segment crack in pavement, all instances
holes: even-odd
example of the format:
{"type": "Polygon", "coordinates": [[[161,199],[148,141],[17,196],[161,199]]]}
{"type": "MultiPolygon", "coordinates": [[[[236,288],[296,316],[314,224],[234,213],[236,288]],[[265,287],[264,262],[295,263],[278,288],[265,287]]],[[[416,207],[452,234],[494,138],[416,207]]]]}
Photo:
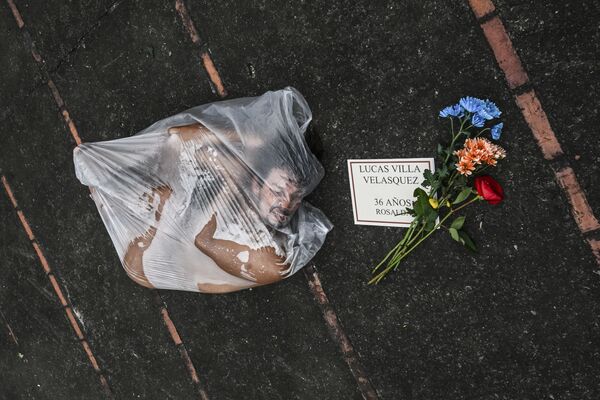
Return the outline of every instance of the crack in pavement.
{"type": "Polygon", "coordinates": [[[60,57],[56,65],[48,70],[49,73],[55,73],[82,45],[87,36],[88,36],[93,32],[99,27],[102,20],[109,15],[122,3],[127,0],[116,0],[105,10],[91,26],[89,26],[76,42],[74,46],[64,55],[60,57]]]}

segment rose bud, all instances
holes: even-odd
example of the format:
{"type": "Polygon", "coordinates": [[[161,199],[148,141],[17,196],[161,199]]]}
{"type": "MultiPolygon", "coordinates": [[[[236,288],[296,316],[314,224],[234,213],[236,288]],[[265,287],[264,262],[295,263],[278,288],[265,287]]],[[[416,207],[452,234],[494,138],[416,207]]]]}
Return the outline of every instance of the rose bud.
{"type": "Polygon", "coordinates": [[[484,175],[475,177],[474,182],[475,187],[479,195],[490,204],[494,205],[500,203],[503,199],[504,195],[503,190],[499,183],[489,175],[484,175]]]}
{"type": "Polygon", "coordinates": [[[439,204],[438,205],[438,200],[434,198],[429,198],[429,203],[433,209],[437,209],[439,204]]]}

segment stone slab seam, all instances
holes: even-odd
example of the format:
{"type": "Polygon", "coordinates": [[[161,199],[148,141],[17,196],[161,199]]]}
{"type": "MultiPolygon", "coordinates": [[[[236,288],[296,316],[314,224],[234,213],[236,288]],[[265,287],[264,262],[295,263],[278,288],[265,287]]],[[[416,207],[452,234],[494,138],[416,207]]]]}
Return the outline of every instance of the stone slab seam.
{"type": "Polygon", "coordinates": [[[179,351],[185,366],[199,395],[201,400],[208,400],[209,398],[207,391],[204,387],[203,383],[200,380],[197,371],[181,338],[174,323],[169,315],[167,307],[158,290],[152,289],[155,299],[156,304],[157,304],[164,323],[174,343],[179,351]]]}
{"type": "Polygon", "coordinates": [[[207,46],[203,45],[199,35],[186,7],[183,0],[175,0],[175,6],[176,10],[180,16],[183,24],[193,44],[200,48],[200,55],[204,69],[208,76],[211,87],[211,89],[221,97],[226,97],[227,93],[217,69],[213,61],[211,53],[207,46]]]}
{"type": "Polygon", "coordinates": [[[360,363],[358,357],[336,314],[325,293],[316,269],[315,265],[309,265],[303,269],[308,282],[309,287],[322,312],[330,334],[334,341],[338,343],[342,352],[343,356],[351,371],[358,385],[364,399],[372,400],[378,398],[377,392],[372,385],[360,363]]]}

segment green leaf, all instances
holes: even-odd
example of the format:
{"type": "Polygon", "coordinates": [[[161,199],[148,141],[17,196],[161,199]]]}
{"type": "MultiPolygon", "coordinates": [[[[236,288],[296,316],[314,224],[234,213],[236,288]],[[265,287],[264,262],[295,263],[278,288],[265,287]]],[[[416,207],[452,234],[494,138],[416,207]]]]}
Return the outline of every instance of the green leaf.
{"type": "Polygon", "coordinates": [[[435,211],[430,213],[429,213],[426,218],[428,222],[435,222],[438,217],[438,213],[435,211]]]}
{"type": "Polygon", "coordinates": [[[429,169],[425,169],[423,175],[426,180],[431,180],[433,176],[432,175],[431,171],[429,169]]]}
{"type": "Polygon", "coordinates": [[[458,204],[462,202],[468,197],[472,190],[470,187],[465,187],[458,195],[454,201],[453,200],[453,204],[458,204]]]}
{"type": "Polygon", "coordinates": [[[439,171],[438,169],[438,174],[440,178],[441,179],[445,178],[448,174],[448,168],[446,164],[444,164],[440,169],[439,171]]]}
{"type": "Polygon", "coordinates": [[[451,227],[457,230],[460,230],[464,224],[465,218],[464,216],[459,216],[461,217],[458,217],[452,222],[451,227]]]}
{"type": "Polygon", "coordinates": [[[413,208],[416,216],[420,216],[423,215],[424,211],[423,208],[422,203],[417,200],[417,201],[413,203],[413,208]]]}
{"type": "Polygon", "coordinates": [[[413,202],[413,207],[415,211],[416,215],[421,216],[425,214],[426,210],[425,205],[428,201],[427,199],[428,197],[426,193],[423,189],[419,188],[416,188],[413,193],[413,196],[417,198],[413,202]]]}
{"type": "Polygon", "coordinates": [[[425,225],[425,230],[428,231],[432,231],[434,229],[435,225],[435,221],[432,221],[428,220],[425,225]]]}
{"type": "Polygon", "coordinates": [[[478,252],[476,246],[469,236],[466,232],[461,230],[459,233],[461,238],[462,240],[463,238],[463,244],[472,251],[476,253],[478,252]]]}
{"type": "Polygon", "coordinates": [[[427,193],[422,189],[418,187],[414,190],[413,195],[413,196],[419,198],[421,196],[427,197],[427,193]]]}
{"type": "Polygon", "coordinates": [[[423,212],[422,216],[424,221],[428,220],[429,219],[429,215],[433,212],[434,212],[432,208],[428,205],[427,207],[423,206],[423,212]]]}
{"type": "Polygon", "coordinates": [[[442,153],[444,150],[441,144],[438,143],[437,148],[437,152],[438,154],[442,154],[442,153]]]}
{"type": "Polygon", "coordinates": [[[460,239],[459,234],[457,230],[453,228],[449,228],[449,232],[453,240],[454,239],[456,241],[460,241],[460,239]]]}

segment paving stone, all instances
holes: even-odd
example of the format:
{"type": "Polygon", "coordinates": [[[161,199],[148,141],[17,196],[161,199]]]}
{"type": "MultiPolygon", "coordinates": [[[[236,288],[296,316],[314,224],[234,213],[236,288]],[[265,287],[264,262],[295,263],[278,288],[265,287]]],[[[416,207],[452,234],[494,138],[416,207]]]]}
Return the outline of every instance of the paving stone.
{"type": "Polygon", "coordinates": [[[0,213],[3,222],[0,228],[1,255],[3,272],[0,276],[0,360],[2,371],[0,378],[0,399],[38,399],[77,398],[82,393],[86,393],[86,399],[104,399],[99,378],[93,369],[83,349],[70,325],[49,281],[45,274],[6,194],[3,188],[0,194],[0,213]]]}

